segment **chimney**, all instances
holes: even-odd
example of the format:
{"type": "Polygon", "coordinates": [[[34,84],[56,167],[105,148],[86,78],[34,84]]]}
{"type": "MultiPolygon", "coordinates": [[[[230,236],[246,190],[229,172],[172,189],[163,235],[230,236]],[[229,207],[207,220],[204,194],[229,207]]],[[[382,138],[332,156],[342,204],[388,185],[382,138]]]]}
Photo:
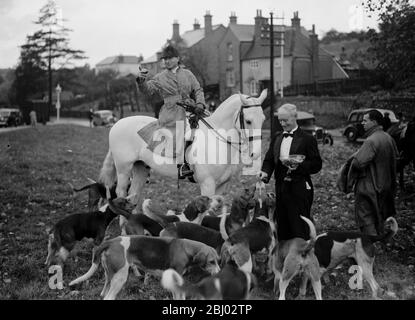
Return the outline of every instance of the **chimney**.
{"type": "Polygon", "coordinates": [[[237,24],[237,17],[235,12],[231,12],[231,16],[229,18],[229,24],[237,24]]]}
{"type": "Polygon", "coordinates": [[[298,16],[298,11],[297,11],[295,12],[294,13],[294,17],[291,19],[292,25],[293,28],[298,29],[301,27],[300,20],[298,16]]]}
{"type": "Polygon", "coordinates": [[[180,35],[179,28],[179,24],[177,20],[174,20],[173,25],[173,35],[171,40],[177,43],[178,42],[180,41],[180,35]]]}
{"type": "Polygon", "coordinates": [[[261,40],[261,36],[262,30],[261,31],[262,26],[267,24],[268,22],[267,18],[262,17],[262,10],[257,9],[257,14],[255,18],[255,27],[254,40],[257,41],[267,41],[264,39],[261,40]]]}
{"type": "Polygon", "coordinates": [[[200,24],[198,20],[196,19],[195,18],[193,26],[194,30],[196,30],[200,29],[200,24]]]}
{"type": "Polygon", "coordinates": [[[319,43],[318,36],[315,32],[315,25],[313,24],[312,28],[312,32],[309,37],[310,37],[311,55],[311,74],[312,80],[313,82],[319,79],[319,43]]]}
{"type": "Polygon", "coordinates": [[[205,25],[205,36],[212,32],[212,14],[211,16],[210,11],[207,11],[204,17],[205,25]]]}

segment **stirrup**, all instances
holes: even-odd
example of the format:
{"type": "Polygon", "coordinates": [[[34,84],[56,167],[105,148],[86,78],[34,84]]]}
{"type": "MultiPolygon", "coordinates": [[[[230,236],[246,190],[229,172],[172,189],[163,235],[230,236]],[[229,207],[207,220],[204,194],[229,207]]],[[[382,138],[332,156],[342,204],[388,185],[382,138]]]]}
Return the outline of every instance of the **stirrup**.
{"type": "Polygon", "coordinates": [[[186,179],[184,178],[189,177],[193,176],[194,173],[193,170],[192,171],[187,163],[182,163],[184,164],[178,165],[178,175],[179,179],[186,179]]]}

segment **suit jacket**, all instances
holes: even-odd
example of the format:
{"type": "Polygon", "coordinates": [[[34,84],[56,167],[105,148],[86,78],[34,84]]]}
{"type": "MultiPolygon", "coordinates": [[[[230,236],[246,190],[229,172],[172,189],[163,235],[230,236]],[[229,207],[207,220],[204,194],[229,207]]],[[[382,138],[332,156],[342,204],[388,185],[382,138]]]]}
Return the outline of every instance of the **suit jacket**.
{"type": "MultiPolygon", "coordinates": [[[[317,173],[322,169],[322,160],[319,153],[316,139],[311,135],[307,133],[300,128],[298,128],[294,133],[294,134],[289,154],[301,154],[306,156],[305,160],[300,164],[296,170],[292,171],[290,175],[293,182],[298,181],[307,181],[312,189],[312,184],[310,175],[317,173]]],[[[280,160],[280,149],[283,136],[283,132],[277,132],[273,139],[271,141],[270,147],[263,162],[262,170],[268,174],[269,180],[274,172],[275,175],[276,193],[280,192],[288,169],[280,160]]]]}

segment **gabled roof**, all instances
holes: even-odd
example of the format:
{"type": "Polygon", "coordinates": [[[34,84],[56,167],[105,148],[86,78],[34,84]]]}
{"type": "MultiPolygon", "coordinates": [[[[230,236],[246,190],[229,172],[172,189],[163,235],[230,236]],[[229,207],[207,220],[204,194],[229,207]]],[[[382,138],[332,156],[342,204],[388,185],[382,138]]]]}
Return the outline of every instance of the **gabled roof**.
{"type": "MultiPolygon", "coordinates": [[[[199,29],[187,31],[181,35],[182,40],[183,38],[184,43],[188,48],[191,47],[205,37],[205,28],[201,28],[199,29]]],[[[214,31],[220,27],[222,25],[213,25],[212,27],[212,31],[214,31]]]]}
{"type": "Polygon", "coordinates": [[[254,37],[255,27],[254,25],[234,24],[230,24],[229,27],[230,29],[238,39],[240,41],[252,41],[254,37]]]}
{"type": "MultiPolygon", "coordinates": [[[[197,43],[205,37],[205,28],[198,28],[200,29],[186,31],[181,35],[180,36],[182,39],[184,44],[188,49],[197,43]]],[[[157,62],[157,54],[155,54],[147,58],[141,62],[142,64],[151,63],[157,62]]],[[[212,30],[213,32],[224,25],[220,24],[218,25],[214,25],[212,26],[212,30]]]]}
{"type": "MultiPolygon", "coordinates": [[[[295,28],[290,26],[286,26],[284,34],[284,56],[309,56],[311,51],[311,45],[310,41],[309,32],[303,27],[301,27],[300,32],[296,32],[295,28]]],[[[242,58],[242,60],[246,60],[262,58],[270,58],[270,47],[267,45],[263,45],[253,42],[251,48],[247,52],[242,58]]],[[[281,53],[280,47],[276,46],[274,50],[274,57],[280,57],[281,53]]],[[[320,56],[326,56],[331,57],[327,51],[320,48],[319,53],[320,56]]],[[[264,42],[264,44],[268,44],[270,42],[264,42]]]]}
{"type": "Polygon", "coordinates": [[[97,62],[97,66],[100,65],[122,64],[138,64],[139,62],[139,58],[136,56],[127,56],[119,55],[117,56],[112,56],[105,59],[98,63],[97,62]]]}
{"type": "MultiPolygon", "coordinates": [[[[252,43],[251,47],[247,52],[242,58],[242,60],[256,59],[261,58],[270,58],[270,48],[268,40],[262,43],[265,45],[255,43],[252,38],[251,38],[252,43]]],[[[286,27],[284,34],[284,40],[285,44],[284,49],[284,56],[290,55],[294,49],[295,31],[290,27],[286,27]]],[[[277,45],[274,49],[274,57],[280,57],[281,49],[277,45]]],[[[275,39],[276,39],[277,34],[275,34],[275,39]]]]}

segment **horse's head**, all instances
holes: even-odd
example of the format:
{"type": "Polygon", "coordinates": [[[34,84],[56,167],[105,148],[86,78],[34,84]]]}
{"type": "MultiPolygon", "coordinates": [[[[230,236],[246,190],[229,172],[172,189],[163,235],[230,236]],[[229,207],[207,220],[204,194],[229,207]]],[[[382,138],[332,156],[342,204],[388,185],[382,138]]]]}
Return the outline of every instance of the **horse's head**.
{"type": "Polygon", "coordinates": [[[265,116],[262,109],[261,105],[267,96],[267,89],[265,89],[258,98],[243,96],[245,95],[240,94],[240,99],[242,104],[240,109],[236,116],[235,123],[236,121],[236,128],[241,131],[241,135],[244,140],[248,140],[251,145],[249,157],[254,160],[257,159],[261,156],[261,131],[265,116]]]}

